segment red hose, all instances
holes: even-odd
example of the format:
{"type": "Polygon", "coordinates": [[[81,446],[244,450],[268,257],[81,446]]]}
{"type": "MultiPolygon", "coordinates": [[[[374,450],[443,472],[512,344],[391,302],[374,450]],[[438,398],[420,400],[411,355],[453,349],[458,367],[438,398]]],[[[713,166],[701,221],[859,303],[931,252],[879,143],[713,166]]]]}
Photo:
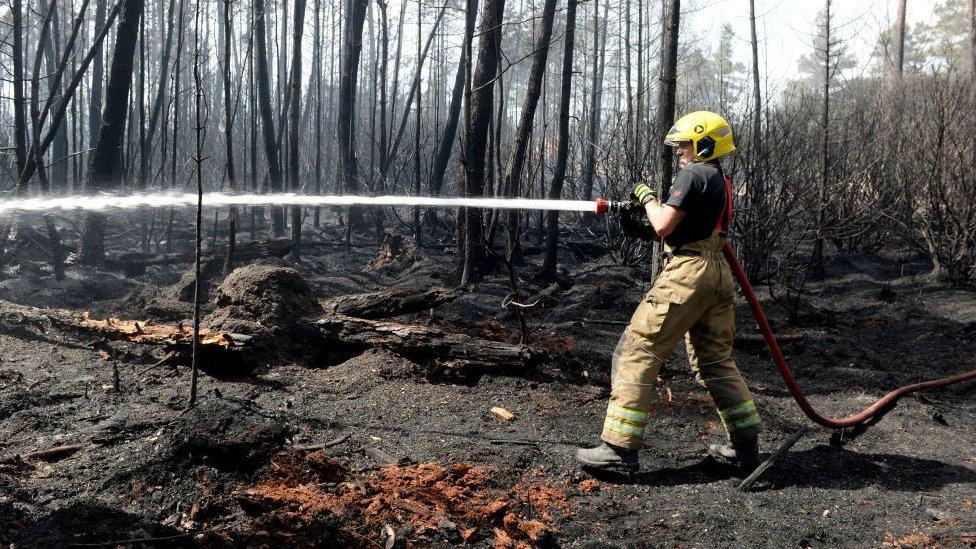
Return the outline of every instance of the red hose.
{"type": "Polygon", "coordinates": [[[821,425],[832,428],[844,428],[861,424],[890,410],[902,396],[921,390],[936,388],[970,380],[976,379],[976,369],[949,377],[917,383],[899,388],[889,393],[859,413],[842,419],[832,419],[824,417],[813,408],[794,379],[792,372],[786,362],[773,334],[766,317],[740,263],[736,257],[730,245],[726,244],[723,251],[726,259],[742,289],[766,343],[782,376],[795,400],[808,418],[821,425]]]}

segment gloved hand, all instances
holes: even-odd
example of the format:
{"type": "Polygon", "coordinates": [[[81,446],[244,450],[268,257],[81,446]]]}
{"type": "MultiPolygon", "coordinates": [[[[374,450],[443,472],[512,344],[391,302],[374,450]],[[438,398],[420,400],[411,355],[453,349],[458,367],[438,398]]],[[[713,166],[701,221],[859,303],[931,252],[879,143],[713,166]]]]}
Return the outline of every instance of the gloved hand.
{"type": "Polygon", "coordinates": [[[660,240],[649,220],[645,211],[644,207],[635,200],[631,200],[619,213],[620,225],[623,235],[632,238],[638,238],[645,241],[658,241],[660,240]]]}
{"type": "Polygon", "coordinates": [[[653,199],[657,198],[656,192],[646,184],[642,183],[635,187],[632,193],[632,197],[641,205],[645,205],[653,199]]]}

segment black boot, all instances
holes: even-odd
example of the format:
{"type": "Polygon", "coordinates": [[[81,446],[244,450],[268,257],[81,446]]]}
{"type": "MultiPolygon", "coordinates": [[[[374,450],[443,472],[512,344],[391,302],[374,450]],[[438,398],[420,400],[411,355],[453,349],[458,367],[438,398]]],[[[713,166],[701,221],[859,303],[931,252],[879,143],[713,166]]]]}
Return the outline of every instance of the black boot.
{"type": "Polygon", "coordinates": [[[639,469],[638,454],[637,450],[622,448],[603,442],[598,446],[593,448],[579,449],[576,454],[576,459],[582,466],[594,469],[605,470],[614,470],[629,473],[634,473],[639,469]]]}
{"type": "Polygon", "coordinates": [[[723,444],[713,444],[708,447],[708,455],[719,458],[722,458],[736,465],[743,476],[750,474],[760,464],[758,437],[750,437],[723,444]]]}

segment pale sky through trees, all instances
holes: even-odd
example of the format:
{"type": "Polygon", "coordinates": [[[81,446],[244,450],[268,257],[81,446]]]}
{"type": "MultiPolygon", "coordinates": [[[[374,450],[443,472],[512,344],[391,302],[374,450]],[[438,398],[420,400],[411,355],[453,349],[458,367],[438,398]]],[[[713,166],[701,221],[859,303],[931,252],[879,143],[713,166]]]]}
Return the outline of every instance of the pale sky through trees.
{"type": "MultiPolygon", "coordinates": [[[[756,0],[757,27],[760,43],[761,74],[767,74],[774,85],[799,76],[797,65],[799,58],[811,51],[816,33],[816,16],[824,7],[823,0],[756,0]]],[[[852,75],[863,71],[869,62],[880,32],[894,23],[897,12],[897,0],[882,0],[870,3],[837,0],[832,4],[833,29],[859,62],[852,75]]],[[[710,36],[709,32],[715,32],[713,43],[717,43],[717,33],[726,22],[731,25],[736,37],[734,47],[735,59],[749,67],[751,63],[749,45],[749,0],[694,0],[683,4],[682,17],[688,21],[689,29],[681,36],[683,44],[697,36],[710,36]]],[[[932,1],[908,0],[906,17],[908,28],[920,21],[932,22],[932,1]]]]}

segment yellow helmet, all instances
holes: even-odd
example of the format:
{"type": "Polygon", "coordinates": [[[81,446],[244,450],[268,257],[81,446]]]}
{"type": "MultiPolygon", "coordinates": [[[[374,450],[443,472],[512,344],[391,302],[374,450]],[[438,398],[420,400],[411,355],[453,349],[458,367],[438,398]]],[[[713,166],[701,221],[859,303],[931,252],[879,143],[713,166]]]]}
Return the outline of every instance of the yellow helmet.
{"type": "Polygon", "coordinates": [[[694,150],[694,160],[703,162],[717,159],[734,151],[735,147],[733,139],[732,129],[725,119],[718,114],[708,111],[695,111],[679,118],[665,136],[665,144],[676,147],[679,142],[691,142],[694,150]]]}

